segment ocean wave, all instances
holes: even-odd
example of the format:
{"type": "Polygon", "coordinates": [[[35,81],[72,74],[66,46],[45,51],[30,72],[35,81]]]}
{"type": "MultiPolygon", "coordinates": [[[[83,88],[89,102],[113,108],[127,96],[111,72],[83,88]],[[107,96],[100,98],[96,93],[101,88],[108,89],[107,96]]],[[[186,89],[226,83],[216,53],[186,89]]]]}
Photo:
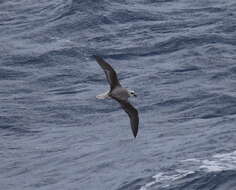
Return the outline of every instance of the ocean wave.
{"type": "Polygon", "coordinates": [[[217,190],[223,188],[223,189],[228,188],[233,188],[236,184],[234,179],[236,176],[236,151],[232,151],[234,152],[213,155],[210,160],[206,160],[196,159],[197,158],[183,160],[180,162],[190,164],[191,162],[194,166],[194,170],[188,170],[178,169],[173,172],[159,173],[153,176],[151,181],[142,186],[139,190],[149,190],[159,188],[157,189],[169,190],[176,189],[182,190],[189,189],[193,190],[202,189],[215,189],[217,190]]]}

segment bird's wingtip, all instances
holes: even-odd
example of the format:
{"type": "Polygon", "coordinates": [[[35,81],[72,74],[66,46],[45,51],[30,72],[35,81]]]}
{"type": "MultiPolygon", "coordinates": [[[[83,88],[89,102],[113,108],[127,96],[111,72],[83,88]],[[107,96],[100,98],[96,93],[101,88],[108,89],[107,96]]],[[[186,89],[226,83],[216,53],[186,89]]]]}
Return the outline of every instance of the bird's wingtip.
{"type": "Polygon", "coordinates": [[[100,56],[96,55],[92,55],[93,58],[97,59],[102,58],[100,56]]]}
{"type": "Polygon", "coordinates": [[[136,138],[138,133],[138,130],[133,130],[133,134],[134,138],[136,138]]]}

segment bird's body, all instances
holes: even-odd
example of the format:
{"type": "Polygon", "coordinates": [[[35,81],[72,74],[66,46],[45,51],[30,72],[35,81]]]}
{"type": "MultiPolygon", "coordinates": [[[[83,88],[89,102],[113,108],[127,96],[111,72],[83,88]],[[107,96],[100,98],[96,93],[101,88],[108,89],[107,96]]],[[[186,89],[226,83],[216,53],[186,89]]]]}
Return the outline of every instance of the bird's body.
{"type": "Polygon", "coordinates": [[[138,112],[128,101],[128,98],[131,96],[136,96],[136,94],[132,91],[122,87],[118,80],[117,75],[113,68],[99,56],[94,56],[97,62],[102,68],[104,71],[106,75],[107,80],[110,85],[110,90],[102,94],[95,96],[99,99],[103,99],[110,98],[114,99],[118,102],[119,102],[121,106],[128,115],[129,115],[130,119],[131,126],[134,137],[136,137],[138,130],[139,119],[138,112]]]}
{"type": "Polygon", "coordinates": [[[127,89],[120,86],[119,86],[115,88],[111,91],[109,96],[113,98],[113,97],[116,98],[126,101],[128,101],[129,93],[128,93],[129,91],[127,89]]]}

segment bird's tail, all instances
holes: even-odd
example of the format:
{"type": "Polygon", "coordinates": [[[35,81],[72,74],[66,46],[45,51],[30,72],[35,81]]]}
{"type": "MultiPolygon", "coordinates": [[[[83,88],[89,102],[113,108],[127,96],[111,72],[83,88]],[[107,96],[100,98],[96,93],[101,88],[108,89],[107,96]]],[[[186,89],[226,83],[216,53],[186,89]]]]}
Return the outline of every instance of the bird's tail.
{"type": "Polygon", "coordinates": [[[106,92],[101,94],[100,94],[95,97],[98,99],[104,99],[109,98],[109,94],[108,96],[109,91],[106,92]]]}

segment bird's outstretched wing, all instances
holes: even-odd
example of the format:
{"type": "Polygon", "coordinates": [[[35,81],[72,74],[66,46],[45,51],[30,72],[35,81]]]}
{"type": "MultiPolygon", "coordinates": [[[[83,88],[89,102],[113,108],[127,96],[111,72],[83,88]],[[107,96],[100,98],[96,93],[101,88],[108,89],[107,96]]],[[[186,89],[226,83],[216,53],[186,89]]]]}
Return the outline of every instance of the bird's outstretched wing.
{"type": "Polygon", "coordinates": [[[99,65],[101,66],[104,71],[108,82],[109,82],[111,89],[113,89],[117,86],[121,86],[117,77],[117,75],[115,71],[108,63],[104,61],[101,57],[94,55],[94,57],[99,65]]]}
{"type": "Polygon", "coordinates": [[[134,137],[136,137],[138,132],[139,118],[137,109],[135,109],[128,101],[117,99],[119,98],[113,97],[112,98],[119,102],[121,106],[128,115],[129,115],[130,121],[131,126],[134,137]]]}

